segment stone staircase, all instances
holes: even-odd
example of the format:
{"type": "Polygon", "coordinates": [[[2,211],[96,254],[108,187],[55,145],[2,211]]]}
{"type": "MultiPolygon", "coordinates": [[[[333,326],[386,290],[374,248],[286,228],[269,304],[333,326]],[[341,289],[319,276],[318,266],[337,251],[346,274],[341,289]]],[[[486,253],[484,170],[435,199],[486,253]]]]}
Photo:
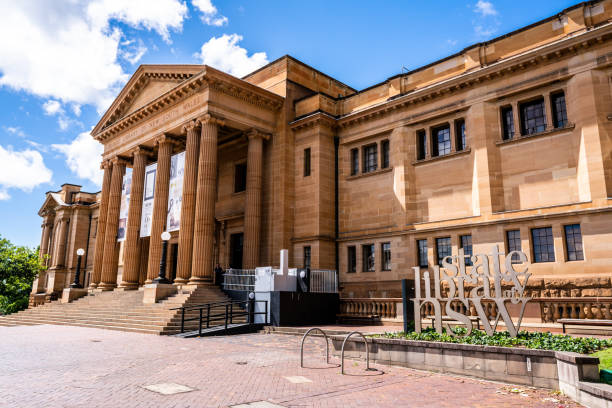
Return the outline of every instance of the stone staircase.
{"type": "MultiPolygon", "coordinates": [[[[215,287],[203,287],[190,291],[180,292],[154,304],[143,304],[143,291],[111,291],[91,294],[68,304],[63,304],[59,301],[55,301],[36,307],[27,309],[14,314],[0,317],[0,326],[32,325],[43,324],[79,326],[134,332],[167,335],[175,334],[180,332],[181,320],[180,310],[170,310],[179,307],[206,303],[226,301],[230,300],[222,291],[215,287]]],[[[198,330],[198,321],[185,322],[185,330],[198,330]]],[[[185,312],[185,319],[199,316],[198,310],[185,312]]],[[[235,322],[244,321],[244,318],[236,318],[235,322]]],[[[222,312],[219,308],[217,313],[222,312]]]]}

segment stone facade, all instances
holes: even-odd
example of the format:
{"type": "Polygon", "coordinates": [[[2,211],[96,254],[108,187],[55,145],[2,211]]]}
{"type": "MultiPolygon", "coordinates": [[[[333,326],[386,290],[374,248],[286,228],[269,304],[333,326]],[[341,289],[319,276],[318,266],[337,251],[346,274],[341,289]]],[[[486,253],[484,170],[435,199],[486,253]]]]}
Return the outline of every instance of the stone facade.
{"type": "MultiPolygon", "coordinates": [[[[239,80],[206,65],[146,65],[139,68],[91,133],[104,147],[100,227],[105,243],[97,241],[91,288],[113,289],[118,283],[130,290],[157,276],[167,197],[167,162],[170,154],[186,150],[181,229],[171,234],[170,273],[177,284],[211,284],[213,265],[248,267],[277,264],[280,249],[289,248],[292,266],[338,270],[343,297],[398,297],[401,278],[412,278],[411,267],[421,264],[434,265],[446,247],[455,256],[462,246],[475,254],[486,253],[496,244],[502,252],[520,248],[529,258],[532,296],[611,296],[612,242],[612,0],[576,4],[552,17],[490,41],[473,45],[454,55],[358,91],[286,55],[239,80]],[[152,237],[139,239],[139,220],[132,220],[126,242],[117,245],[117,180],[125,165],[143,172],[143,163],[136,164],[135,157],[144,150],[144,165],[159,162],[152,237]],[[427,245],[419,259],[419,240],[427,245]]],[[[142,200],[131,200],[130,213],[139,214],[142,200]]]]}

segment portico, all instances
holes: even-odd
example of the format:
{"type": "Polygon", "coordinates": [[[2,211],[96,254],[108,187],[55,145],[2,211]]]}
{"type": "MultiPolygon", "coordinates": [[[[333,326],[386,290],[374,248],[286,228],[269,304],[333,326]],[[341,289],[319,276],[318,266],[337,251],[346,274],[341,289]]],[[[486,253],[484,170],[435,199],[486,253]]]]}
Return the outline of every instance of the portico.
{"type": "Polygon", "coordinates": [[[206,66],[141,66],[91,133],[104,147],[102,167],[104,172],[93,275],[90,284],[91,289],[112,290],[118,287],[124,290],[136,289],[143,283],[151,283],[158,274],[162,248],[161,233],[168,229],[169,203],[170,187],[171,157],[184,151],[184,164],[180,200],[180,228],[172,232],[170,257],[171,275],[176,285],[212,285],[214,263],[229,255],[223,247],[225,228],[229,222],[244,235],[243,267],[255,267],[261,260],[263,164],[273,151],[266,146],[274,137],[278,112],[284,98],[206,66]],[[118,242],[120,226],[120,212],[127,168],[131,168],[131,183],[124,242],[118,242]],[[149,236],[143,236],[143,203],[147,199],[145,190],[155,184],[149,236]],[[246,163],[246,190],[238,191],[230,184],[237,176],[235,162],[246,163]],[[156,162],[154,183],[146,179],[146,168],[156,162]]]}

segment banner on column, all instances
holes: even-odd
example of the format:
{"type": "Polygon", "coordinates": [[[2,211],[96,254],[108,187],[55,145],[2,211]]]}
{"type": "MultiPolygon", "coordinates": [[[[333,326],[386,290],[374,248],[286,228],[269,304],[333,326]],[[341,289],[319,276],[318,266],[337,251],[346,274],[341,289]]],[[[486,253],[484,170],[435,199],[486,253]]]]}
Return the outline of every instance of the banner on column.
{"type": "Polygon", "coordinates": [[[132,169],[126,169],[126,173],[123,177],[121,202],[118,227],[117,238],[118,242],[124,241],[126,236],[128,214],[129,210],[129,206],[131,193],[132,175],[132,169]]]}
{"type": "Polygon", "coordinates": [[[140,237],[146,237],[150,236],[151,232],[153,210],[156,176],[157,163],[153,163],[145,168],[145,174],[144,189],[140,233],[140,237]]]}
{"type": "Polygon", "coordinates": [[[169,187],[168,210],[166,228],[167,232],[179,230],[180,226],[180,222],[182,202],[183,185],[185,158],[185,152],[181,152],[171,157],[171,166],[169,187]]]}

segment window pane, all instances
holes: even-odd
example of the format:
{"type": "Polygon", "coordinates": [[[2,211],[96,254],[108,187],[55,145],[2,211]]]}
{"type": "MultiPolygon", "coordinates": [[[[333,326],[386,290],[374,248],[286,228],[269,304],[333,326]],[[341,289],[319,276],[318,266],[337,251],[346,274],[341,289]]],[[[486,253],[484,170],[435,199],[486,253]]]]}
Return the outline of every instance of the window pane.
{"type": "Polygon", "coordinates": [[[241,192],[246,190],[246,181],[247,165],[244,163],[240,163],[235,166],[234,192],[241,192]]]}
{"type": "Polygon", "coordinates": [[[375,171],[377,168],[377,145],[373,144],[375,145],[370,145],[363,148],[364,164],[364,173],[375,171]]]}
{"type": "Polygon", "coordinates": [[[551,103],[553,111],[553,123],[555,128],[561,128],[567,126],[568,122],[567,118],[566,105],[564,93],[560,92],[551,96],[551,103]]]}
{"type": "Polygon", "coordinates": [[[354,148],[356,149],[351,149],[351,175],[356,175],[359,171],[359,154],[358,149],[354,148]]]}
{"type": "Polygon", "coordinates": [[[304,249],[304,268],[310,268],[311,264],[311,247],[309,246],[305,246],[304,249]]]}
{"type": "Polygon", "coordinates": [[[418,263],[419,267],[427,268],[428,266],[428,259],[427,255],[428,249],[427,240],[425,239],[420,239],[422,240],[417,240],[418,259],[418,263]]]}
{"type": "Polygon", "coordinates": [[[460,237],[460,241],[461,247],[464,251],[465,261],[465,265],[468,266],[472,266],[471,256],[473,255],[472,246],[472,236],[470,235],[464,235],[460,237]]]}
{"type": "Polygon", "coordinates": [[[459,119],[461,120],[456,121],[455,125],[456,139],[456,151],[460,151],[465,150],[466,146],[465,121],[463,119],[459,119]]]}
{"type": "MultiPolygon", "coordinates": [[[[515,251],[522,251],[521,247],[520,230],[511,230],[506,232],[507,243],[508,253],[515,251]]],[[[512,258],[512,263],[516,263],[520,262],[520,255],[514,254],[512,258]]]]}
{"type": "Polygon", "coordinates": [[[311,149],[307,147],[304,151],[304,177],[309,176],[311,172],[311,149]]]}
{"type": "Polygon", "coordinates": [[[504,107],[501,112],[502,118],[502,126],[503,134],[502,136],[503,140],[509,140],[513,138],[514,134],[514,121],[512,107],[504,107]]]}
{"type": "Polygon", "coordinates": [[[583,251],[581,230],[579,224],[575,224],[573,225],[568,225],[564,227],[565,232],[565,236],[567,257],[569,261],[580,260],[584,260],[584,256],[583,251]]]}
{"type": "Polygon", "coordinates": [[[348,249],[348,272],[351,273],[356,272],[356,250],[355,246],[349,246],[348,249]]]}
{"type": "Polygon", "coordinates": [[[434,128],[432,132],[433,140],[433,149],[432,156],[440,156],[444,155],[449,154],[451,150],[450,131],[449,125],[435,129],[434,128]]]}
{"type": "Polygon", "coordinates": [[[385,140],[381,142],[382,155],[381,160],[381,168],[388,168],[389,166],[389,141],[385,140]]]}
{"type": "Polygon", "coordinates": [[[386,271],[391,270],[391,248],[390,243],[383,243],[381,247],[382,251],[382,270],[386,271]]]}
{"type": "Polygon", "coordinates": [[[419,130],[417,133],[417,158],[418,160],[422,160],[426,158],[427,144],[426,131],[424,130],[419,130]]]}
{"type": "Polygon", "coordinates": [[[442,265],[442,260],[447,256],[451,256],[452,252],[451,249],[451,241],[450,237],[445,237],[443,238],[436,238],[436,243],[437,261],[438,265],[442,265]]]}
{"type": "Polygon", "coordinates": [[[532,229],[533,248],[534,256],[534,262],[555,262],[554,248],[554,244],[551,227],[546,227],[544,228],[536,228],[532,229]]]}
{"type": "Polygon", "coordinates": [[[363,271],[371,272],[375,271],[375,251],[374,244],[363,245],[363,271]]]}
{"type": "Polygon", "coordinates": [[[522,126],[522,133],[526,135],[538,133],[545,131],[546,127],[544,101],[542,98],[528,103],[521,104],[522,126]]]}

